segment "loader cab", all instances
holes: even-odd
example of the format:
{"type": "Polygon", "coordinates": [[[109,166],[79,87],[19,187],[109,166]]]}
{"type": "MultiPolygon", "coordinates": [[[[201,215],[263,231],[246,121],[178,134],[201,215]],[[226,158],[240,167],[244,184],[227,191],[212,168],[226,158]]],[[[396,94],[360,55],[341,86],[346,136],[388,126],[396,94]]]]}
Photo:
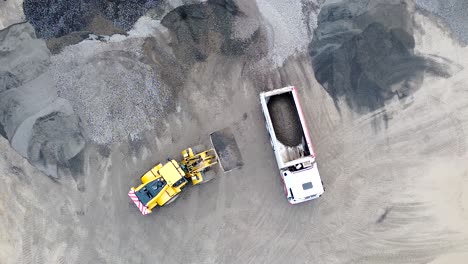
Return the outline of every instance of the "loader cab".
{"type": "Polygon", "coordinates": [[[136,195],[141,202],[145,205],[155,197],[163,190],[167,183],[163,180],[163,179],[159,178],[157,179],[152,181],[148,183],[142,188],[135,192],[136,195]]]}

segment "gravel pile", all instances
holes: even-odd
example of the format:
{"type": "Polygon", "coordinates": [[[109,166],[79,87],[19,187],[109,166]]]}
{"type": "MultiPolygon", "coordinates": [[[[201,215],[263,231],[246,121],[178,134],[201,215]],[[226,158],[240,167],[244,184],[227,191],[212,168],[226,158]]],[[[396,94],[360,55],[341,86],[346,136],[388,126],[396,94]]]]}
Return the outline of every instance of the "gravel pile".
{"type": "Polygon", "coordinates": [[[428,55],[419,55],[414,52],[415,44],[413,33],[412,10],[406,5],[399,2],[395,4],[388,1],[374,1],[373,6],[366,10],[367,3],[356,4],[357,2],[350,0],[323,6],[319,14],[318,25],[314,32],[314,37],[309,47],[309,53],[312,58],[312,62],[316,78],[322,85],[339,106],[338,102],[342,100],[357,112],[377,109],[384,106],[385,102],[396,97],[402,99],[412,94],[421,87],[424,73],[430,73],[436,76],[449,76],[447,67],[428,55]]]}
{"type": "Polygon", "coordinates": [[[236,20],[241,14],[241,13],[234,0],[210,0],[210,1],[189,5],[184,5],[176,8],[164,16],[160,23],[169,29],[173,36],[175,43],[173,47],[174,53],[178,58],[187,63],[198,61],[204,61],[211,53],[218,53],[226,55],[233,55],[237,56],[245,54],[246,49],[256,40],[248,34],[245,35],[246,39],[238,39],[234,38],[234,32],[233,28],[236,20]]]}
{"type": "MultiPolygon", "coordinates": [[[[50,54],[43,40],[37,40],[34,31],[30,23],[22,23],[10,27],[0,32],[0,50],[5,51],[0,58],[0,135],[9,140],[11,146],[20,154],[26,158],[40,170],[53,178],[58,178],[60,169],[69,167],[71,160],[81,152],[85,146],[86,142],[81,132],[80,119],[73,111],[72,107],[68,101],[58,97],[51,77],[48,73],[48,67],[50,63],[50,54]]],[[[83,164],[79,163],[75,165],[79,167],[83,164]]]]}
{"type": "Polygon", "coordinates": [[[126,31],[131,29],[135,22],[150,9],[156,7],[160,1],[154,0],[116,0],[112,1],[102,0],[78,0],[74,1],[64,0],[25,0],[23,4],[24,12],[28,21],[32,24],[40,36],[44,38],[50,38],[63,36],[75,31],[85,30],[95,16],[102,16],[109,20],[117,27],[126,31]]]}
{"type": "Polygon", "coordinates": [[[269,58],[271,58],[275,66],[281,66],[285,60],[296,52],[306,51],[309,43],[312,36],[308,36],[308,32],[312,32],[316,25],[318,9],[318,5],[315,0],[287,0],[281,1],[257,0],[257,5],[269,28],[269,40],[270,44],[269,53],[269,58]],[[309,8],[316,5],[317,9],[309,8]]]}
{"type": "Polygon", "coordinates": [[[468,43],[468,1],[464,0],[453,0],[449,1],[443,0],[416,0],[416,5],[421,8],[425,10],[433,13],[443,18],[455,35],[461,40],[465,43],[468,43]]]}
{"type": "Polygon", "coordinates": [[[23,22],[25,19],[25,17],[23,13],[22,4],[23,0],[10,0],[8,1],[0,1],[0,30],[5,28],[15,23],[23,22]]]}
{"type": "Polygon", "coordinates": [[[163,118],[165,113],[165,107],[169,105],[170,91],[161,84],[150,66],[141,62],[142,56],[140,49],[142,39],[130,39],[125,41],[104,43],[97,41],[85,41],[77,45],[68,47],[61,53],[52,57],[51,73],[56,82],[59,96],[68,99],[72,104],[74,109],[82,119],[86,136],[93,141],[100,144],[104,144],[121,141],[127,139],[129,135],[133,137],[144,130],[151,129],[155,127],[159,119],[163,118]]]}

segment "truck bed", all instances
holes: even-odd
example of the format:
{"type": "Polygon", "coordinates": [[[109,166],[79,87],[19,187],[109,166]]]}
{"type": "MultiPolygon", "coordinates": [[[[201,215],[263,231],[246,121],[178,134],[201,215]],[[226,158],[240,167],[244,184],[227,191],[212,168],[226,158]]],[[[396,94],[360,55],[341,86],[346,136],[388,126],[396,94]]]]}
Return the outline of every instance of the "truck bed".
{"type": "Polygon", "coordinates": [[[308,138],[303,126],[304,122],[301,109],[295,91],[295,87],[287,87],[269,92],[262,93],[261,98],[262,108],[264,112],[268,131],[269,131],[272,145],[278,160],[279,167],[286,166],[289,162],[303,158],[312,154],[308,142],[308,138]]]}
{"type": "Polygon", "coordinates": [[[324,193],[324,189],[315,159],[315,155],[305,121],[305,118],[299,100],[297,91],[295,87],[290,86],[266,92],[260,93],[260,99],[266,122],[266,126],[277,162],[280,173],[279,174],[283,182],[285,193],[289,203],[294,204],[303,202],[318,198],[324,193]]]}

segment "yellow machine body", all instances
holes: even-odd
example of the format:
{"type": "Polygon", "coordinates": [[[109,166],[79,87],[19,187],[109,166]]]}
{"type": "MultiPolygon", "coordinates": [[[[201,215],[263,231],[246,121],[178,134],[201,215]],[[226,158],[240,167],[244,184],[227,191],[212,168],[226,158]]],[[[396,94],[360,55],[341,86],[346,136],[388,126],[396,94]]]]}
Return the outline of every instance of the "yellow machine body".
{"type": "Polygon", "coordinates": [[[205,150],[199,153],[195,154],[191,147],[182,151],[183,160],[179,163],[175,160],[171,160],[164,164],[158,164],[148,171],[141,178],[142,184],[136,188],[131,188],[139,202],[147,208],[148,214],[157,206],[163,206],[174,200],[179,194],[190,179],[193,185],[201,184],[204,180],[203,176],[206,169],[217,163],[216,153],[214,149],[205,150]]]}
{"type": "Polygon", "coordinates": [[[185,172],[181,169],[179,165],[175,160],[172,160],[163,165],[159,164],[155,166],[141,177],[142,184],[133,190],[141,195],[139,197],[143,204],[148,208],[149,212],[156,206],[162,206],[180,193],[183,187],[187,184],[187,180],[185,180],[185,172]],[[148,197],[144,197],[145,194],[148,197]]]}

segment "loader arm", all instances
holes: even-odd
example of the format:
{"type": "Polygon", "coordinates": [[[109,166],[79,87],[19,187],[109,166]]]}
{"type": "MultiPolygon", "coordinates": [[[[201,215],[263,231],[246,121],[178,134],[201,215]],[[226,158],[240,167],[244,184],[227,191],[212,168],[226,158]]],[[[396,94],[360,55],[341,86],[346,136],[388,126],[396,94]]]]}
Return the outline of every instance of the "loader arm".
{"type": "Polygon", "coordinates": [[[216,153],[214,149],[209,149],[196,154],[193,152],[192,148],[188,148],[182,152],[183,158],[181,165],[184,169],[186,173],[186,178],[191,179],[193,185],[199,184],[199,183],[203,182],[203,172],[209,168],[217,163],[217,158],[216,153]]]}

